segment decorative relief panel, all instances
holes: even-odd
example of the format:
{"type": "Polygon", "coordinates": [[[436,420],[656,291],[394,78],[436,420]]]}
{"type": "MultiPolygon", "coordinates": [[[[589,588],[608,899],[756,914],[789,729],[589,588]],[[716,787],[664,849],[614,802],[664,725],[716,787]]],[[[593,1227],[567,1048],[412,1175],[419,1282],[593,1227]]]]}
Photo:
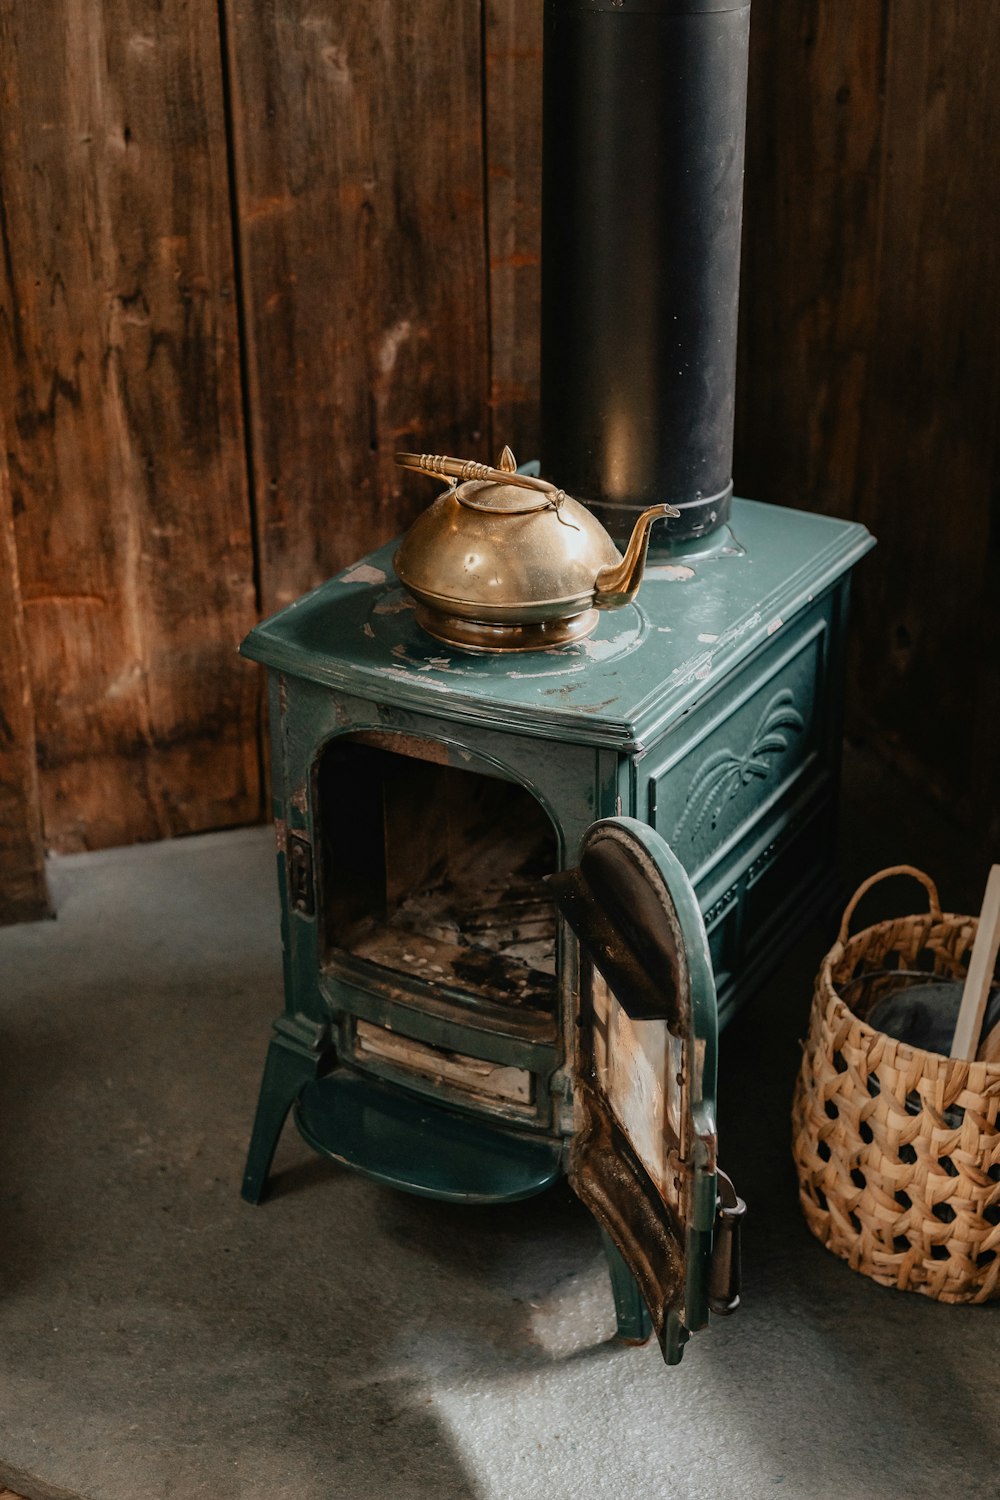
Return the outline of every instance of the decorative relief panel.
{"type": "Polygon", "coordinates": [[[834,754],[826,710],[826,653],[828,622],[825,613],[805,618],[791,634],[781,655],[759,658],[713,695],[688,719],[684,741],[673,739],[670,755],[650,777],[651,820],[671,846],[698,887],[709,878],[717,902],[758,851],[761,820],[778,818],[787,801],[788,817],[814,780],[817,792],[834,754]]]}
{"type": "Polygon", "coordinates": [[[676,847],[685,841],[695,840],[706,822],[715,831],[723,807],[755,780],[764,781],[770,776],[777,760],[788,747],[790,734],[802,735],[805,725],[804,718],[794,705],[793,694],[789,689],[782,689],[773,696],[755,727],[749,743],[740,749],[723,748],[709,756],[691,783],[681,815],[673,831],[671,843],[676,847]]]}

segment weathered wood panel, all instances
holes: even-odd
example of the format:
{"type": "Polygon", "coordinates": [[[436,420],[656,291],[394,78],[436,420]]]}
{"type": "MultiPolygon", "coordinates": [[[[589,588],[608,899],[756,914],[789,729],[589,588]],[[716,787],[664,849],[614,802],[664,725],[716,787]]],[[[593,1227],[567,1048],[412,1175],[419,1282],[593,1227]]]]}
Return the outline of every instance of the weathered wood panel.
{"type": "Polygon", "coordinates": [[[233,653],[254,615],[252,552],[244,466],[219,43],[215,9],[174,0],[55,0],[45,7],[14,0],[0,10],[0,46],[4,59],[0,152],[4,229],[0,351],[16,533],[35,708],[47,842],[60,849],[110,844],[251,820],[259,813],[256,677],[233,653]]]}
{"type": "Polygon", "coordinates": [[[403,476],[391,459],[397,448],[481,455],[488,437],[488,364],[481,89],[482,18],[479,0],[345,0],[333,7],[317,7],[308,0],[276,0],[266,8],[246,0],[225,0],[242,275],[246,310],[246,364],[252,416],[252,451],[264,608],[277,608],[402,528],[432,497],[426,482],[403,476]]]}
{"type": "MultiPolygon", "coordinates": [[[[403,526],[430,497],[430,487],[396,472],[390,455],[401,446],[490,454],[505,439],[525,458],[537,451],[541,7],[536,0],[352,0],[318,9],[301,0],[191,7],[182,0],[58,0],[44,8],[13,0],[0,10],[1,382],[46,831],[60,849],[130,840],[251,819],[259,809],[256,676],[232,651],[253,617],[256,543],[262,608],[274,609],[403,526]],[[233,204],[241,274],[251,483],[242,426],[233,204]]],[[[1000,97],[990,85],[1000,14],[992,0],[754,0],[736,467],[738,489],[767,500],[859,517],[882,542],[860,570],[853,665],[855,722],[871,725],[892,754],[975,823],[1000,835],[992,732],[1000,714],[998,469],[1000,176],[994,168],[1000,97]]],[[[38,862],[29,800],[8,797],[0,837],[38,862]]],[[[16,644],[4,664],[3,704],[24,702],[10,672],[16,644]]],[[[24,776],[31,715],[16,732],[17,777],[24,776]]]]}
{"type": "Polygon", "coordinates": [[[1000,405],[1000,178],[995,164],[1000,108],[990,66],[1000,39],[1000,11],[988,0],[813,0],[790,8],[774,0],[754,0],[736,469],[738,488],[762,499],[858,517],[872,528],[881,545],[859,572],[852,661],[853,723],[873,731],[889,754],[981,831],[1000,833],[993,736],[1000,700],[997,612],[997,412],[1000,405]]]}
{"type": "Polygon", "coordinates": [[[996,650],[998,597],[988,588],[989,570],[996,579],[998,470],[997,423],[1000,403],[1000,175],[997,166],[1000,114],[994,59],[1000,54],[1000,7],[987,0],[940,5],[939,0],[891,0],[889,28],[877,292],[872,374],[858,477],[858,510],[880,539],[879,562],[866,579],[859,600],[859,689],[872,717],[893,748],[980,832],[1000,833],[995,746],[1000,663],[996,650]]]}
{"type": "Polygon", "coordinates": [[[867,0],[801,0],[792,7],[777,0],[754,0],[751,29],[735,470],[739,494],[846,516],[855,511],[862,422],[870,376],[876,311],[885,26],[884,5],[867,0]]]}
{"type": "Polygon", "coordinates": [[[0,454],[0,674],[0,924],[36,919],[48,911],[36,760],[33,715],[27,669],[22,614],[6,464],[0,454]]]}
{"type": "Polygon", "coordinates": [[[485,85],[485,142],[487,177],[491,373],[492,449],[509,442],[520,461],[539,453],[539,332],[540,326],[542,7],[538,0],[486,0],[485,85]]]}

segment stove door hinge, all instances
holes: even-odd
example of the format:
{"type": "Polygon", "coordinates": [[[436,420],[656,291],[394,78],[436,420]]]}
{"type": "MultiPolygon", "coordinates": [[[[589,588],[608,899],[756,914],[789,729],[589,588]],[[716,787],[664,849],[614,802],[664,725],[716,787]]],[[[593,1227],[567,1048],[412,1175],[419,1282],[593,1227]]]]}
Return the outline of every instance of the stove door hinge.
{"type": "Polygon", "coordinates": [[[286,864],[290,909],[300,915],[310,917],[315,916],[315,886],[313,852],[311,842],[299,832],[289,832],[287,840],[286,864]]]}
{"type": "Polygon", "coordinates": [[[575,1119],[575,1107],[572,1080],[567,1072],[561,1069],[552,1076],[550,1083],[550,1095],[553,1106],[553,1127],[562,1134],[569,1136],[573,1134],[575,1119]]]}

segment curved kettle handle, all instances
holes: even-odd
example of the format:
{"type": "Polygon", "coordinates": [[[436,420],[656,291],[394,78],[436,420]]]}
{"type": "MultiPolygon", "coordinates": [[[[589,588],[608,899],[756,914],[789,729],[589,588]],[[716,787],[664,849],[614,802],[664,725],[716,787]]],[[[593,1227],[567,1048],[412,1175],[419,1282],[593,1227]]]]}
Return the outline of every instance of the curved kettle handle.
{"type": "Polygon", "coordinates": [[[558,487],[545,480],[518,472],[497,468],[472,460],[464,460],[441,455],[401,453],[395,453],[395,461],[398,466],[437,478],[488,482],[519,487],[548,495],[558,493],[558,487]]]}

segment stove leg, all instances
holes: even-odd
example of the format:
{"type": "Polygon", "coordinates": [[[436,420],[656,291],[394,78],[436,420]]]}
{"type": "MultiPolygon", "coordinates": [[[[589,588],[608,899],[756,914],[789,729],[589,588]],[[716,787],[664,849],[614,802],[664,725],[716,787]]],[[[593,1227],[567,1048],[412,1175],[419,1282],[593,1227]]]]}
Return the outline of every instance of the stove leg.
{"type": "Polygon", "coordinates": [[[645,1343],[651,1335],[652,1323],[637,1282],[610,1236],[601,1228],[602,1239],[610,1276],[615,1305],[618,1337],[630,1343],[645,1343]]]}
{"type": "Polygon", "coordinates": [[[331,1053],[327,1032],[324,1027],[306,1039],[298,1040],[279,1035],[272,1039],[267,1054],[242,1187],[242,1197],[254,1205],[261,1201],[278,1141],[290,1108],[305,1086],[324,1072],[331,1053]]]}

